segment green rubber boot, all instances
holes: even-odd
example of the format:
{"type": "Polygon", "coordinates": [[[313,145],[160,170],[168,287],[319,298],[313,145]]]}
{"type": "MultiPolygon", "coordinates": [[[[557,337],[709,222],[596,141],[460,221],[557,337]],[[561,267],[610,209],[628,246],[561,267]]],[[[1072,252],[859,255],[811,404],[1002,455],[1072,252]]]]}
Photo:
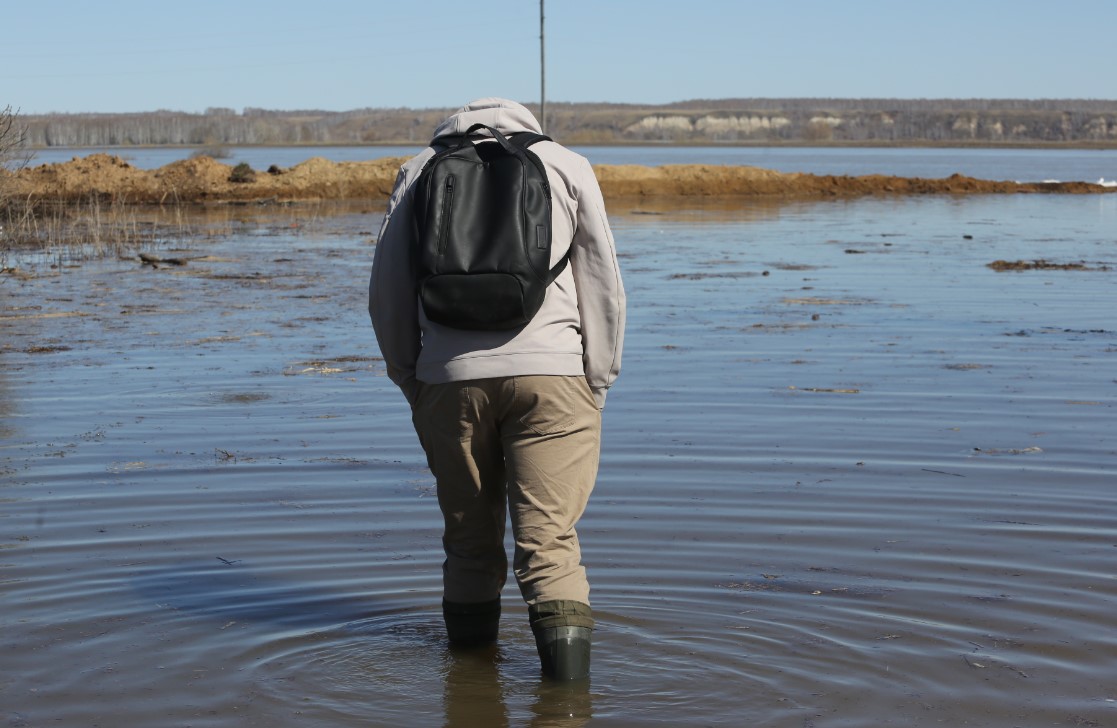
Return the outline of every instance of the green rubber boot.
{"type": "Polygon", "coordinates": [[[543,673],[552,679],[563,681],[581,680],[589,677],[590,667],[592,629],[584,627],[563,626],[546,628],[536,632],[535,637],[543,673]]]}
{"type": "Polygon", "coordinates": [[[488,602],[476,603],[460,603],[443,600],[443,613],[448,640],[454,647],[475,647],[492,643],[497,640],[501,610],[500,598],[488,602]]]}
{"type": "Polygon", "coordinates": [[[592,611],[588,605],[572,601],[551,601],[529,606],[529,618],[543,672],[548,677],[562,681],[582,680],[589,677],[593,626],[592,611]]]}

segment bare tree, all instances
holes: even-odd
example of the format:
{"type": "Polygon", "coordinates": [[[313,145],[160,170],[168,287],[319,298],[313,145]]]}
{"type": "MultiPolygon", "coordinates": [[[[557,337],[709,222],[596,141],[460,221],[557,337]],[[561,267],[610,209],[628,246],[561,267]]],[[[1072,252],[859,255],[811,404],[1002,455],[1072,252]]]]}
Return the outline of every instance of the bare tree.
{"type": "MultiPolygon", "coordinates": [[[[621,143],[643,139],[690,143],[779,142],[845,143],[869,140],[990,143],[1013,142],[1087,142],[1107,147],[1117,145],[1117,100],[875,99],[734,99],[700,100],[660,105],[546,103],[547,126],[565,138],[585,143],[621,143]],[[689,119],[690,123],[674,124],[670,119],[689,119]],[[755,126],[758,121],[774,122],[779,124],[755,126]],[[810,122],[822,118],[827,128],[810,122]]],[[[423,142],[451,109],[366,108],[348,111],[244,109],[240,115],[227,108],[212,108],[203,114],[163,110],[143,113],[19,115],[20,132],[26,147],[87,147],[145,145],[171,145],[408,144],[423,142]]]]}
{"type": "Polygon", "coordinates": [[[16,171],[27,164],[29,157],[24,151],[25,131],[17,122],[17,112],[9,105],[0,110],[0,251],[5,248],[4,224],[12,219],[13,211],[13,178],[16,171]]]}
{"type": "Polygon", "coordinates": [[[0,206],[6,207],[13,173],[27,164],[29,157],[24,150],[25,136],[25,129],[17,123],[18,111],[14,111],[10,105],[0,110],[0,206]]]}
{"type": "Polygon", "coordinates": [[[24,153],[25,131],[23,127],[17,124],[18,111],[13,111],[12,107],[9,105],[0,110],[0,167],[11,170],[13,164],[21,166],[27,163],[27,157],[24,153]]]}

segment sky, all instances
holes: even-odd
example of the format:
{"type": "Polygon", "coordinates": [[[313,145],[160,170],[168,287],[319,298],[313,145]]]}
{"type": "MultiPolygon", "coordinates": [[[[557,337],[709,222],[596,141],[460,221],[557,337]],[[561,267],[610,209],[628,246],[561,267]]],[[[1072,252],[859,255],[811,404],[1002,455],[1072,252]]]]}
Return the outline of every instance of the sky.
{"type": "MultiPolygon", "coordinates": [[[[373,107],[448,108],[482,96],[500,96],[532,104],[540,99],[540,1],[526,0],[468,4],[446,0],[269,0],[193,0],[189,3],[53,0],[49,2],[3,2],[0,13],[0,108],[9,105],[25,114],[64,112],[202,111],[209,107],[344,110],[373,107]]],[[[547,102],[609,102],[647,104],[714,98],[1117,98],[1114,46],[1117,0],[941,0],[932,3],[897,0],[544,0],[547,102]]]]}

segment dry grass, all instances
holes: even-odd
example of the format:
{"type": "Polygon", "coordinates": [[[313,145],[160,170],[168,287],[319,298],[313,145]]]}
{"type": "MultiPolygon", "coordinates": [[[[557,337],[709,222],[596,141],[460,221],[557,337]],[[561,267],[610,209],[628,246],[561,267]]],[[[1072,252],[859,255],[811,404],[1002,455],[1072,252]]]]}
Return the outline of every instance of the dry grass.
{"type": "Polygon", "coordinates": [[[196,232],[181,206],[163,207],[154,212],[122,204],[101,202],[94,197],[82,204],[53,204],[20,200],[10,200],[0,206],[0,250],[50,252],[61,248],[82,250],[84,254],[92,257],[118,253],[126,249],[134,249],[192,235],[196,232]]]}

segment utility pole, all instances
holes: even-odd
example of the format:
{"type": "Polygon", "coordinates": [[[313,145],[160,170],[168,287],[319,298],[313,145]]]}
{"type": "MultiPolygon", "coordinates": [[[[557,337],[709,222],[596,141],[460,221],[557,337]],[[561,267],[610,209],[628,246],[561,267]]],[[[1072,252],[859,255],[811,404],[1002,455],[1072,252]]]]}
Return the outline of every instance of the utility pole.
{"type": "Polygon", "coordinates": [[[547,124],[546,119],[545,78],[545,48],[544,25],[544,0],[540,0],[540,76],[541,86],[540,97],[541,127],[544,134],[546,133],[547,124]]]}

